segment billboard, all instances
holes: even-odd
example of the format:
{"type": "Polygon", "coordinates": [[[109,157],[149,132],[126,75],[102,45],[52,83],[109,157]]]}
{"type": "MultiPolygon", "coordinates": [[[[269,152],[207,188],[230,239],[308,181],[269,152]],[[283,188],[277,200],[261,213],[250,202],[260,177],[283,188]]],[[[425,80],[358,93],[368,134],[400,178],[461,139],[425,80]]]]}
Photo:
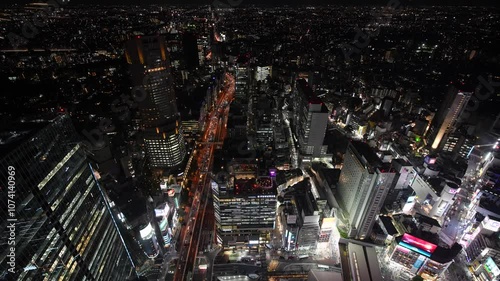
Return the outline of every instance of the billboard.
{"type": "Polygon", "coordinates": [[[157,209],[155,209],[155,215],[156,217],[167,216],[169,212],[170,208],[167,203],[164,207],[161,207],[157,209]]]}
{"type": "Polygon", "coordinates": [[[425,157],[424,160],[425,163],[432,165],[436,163],[437,159],[436,157],[428,155],[428,156],[425,157]]]}
{"type": "Polygon", "coordinates": [[[166,217],[163,217],[159,224],[159,227],[162,232],[166,231],[168,226],[168,221],[166,217]]]}
{"type": "Polygon", "coordinates": [[[277,173],[277,170],[273,168],[271,169],[269,169],[269,176],[272,177],[276,177],[277,173]]]}
{"type": "Polygon", "coordinates": [[[399,245],[411,250],[422,255],[427,256],[425,257],[430,257],[431,255],[431,254],[416,247],[404,242],[400,242],[399,245]]]}
{"type": "Polygon", "coordinates": [[[167,192],[168,196],[171,197],[175,196],[176,192],[174,189],[168,189],[167,192]]]}
{"type": "Polygon", "coordinates": [[[165,182],[161,182],[163,183],[160,183],[160,189],[162,190],[166,190],[167,188],[167,184],[165,182]]]}
{"type": "Polygon", "coordinates": [[[405,233],[402,238],[400,245],[404,246],[410,249],[429,257],[436,249],[437,245],[431,243],[421,239],[413,236],[409,234],[405,233]],[[422,251],[426,253],[428,254],[426,254],[422,253],[422,251]],[[419,250],[414,250],[417,249],[419,250]]]}
{"type": "Polygon", "coordinates": [[[491,257],[488,257],[484,264],[484,267],[490,278],[495,278],[500,275],[500,270],[496,264],[491,257]]]}

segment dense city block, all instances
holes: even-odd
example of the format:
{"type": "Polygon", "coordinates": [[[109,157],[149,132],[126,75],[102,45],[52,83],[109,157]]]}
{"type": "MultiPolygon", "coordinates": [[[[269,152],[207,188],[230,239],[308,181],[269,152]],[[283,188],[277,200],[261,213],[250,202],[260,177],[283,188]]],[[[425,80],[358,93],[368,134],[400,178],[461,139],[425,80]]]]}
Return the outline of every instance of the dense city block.
{"type": "Polygon", "coordinates": [[[186,281],[317,280],[340,281],[406,281],[411,280],[500,281],[500,69],[500,9],[474,2],[463,6],[395,0],[380,4],[313,5],[307,2],[257,6],[255,1],[217,1],[197,5],[73,3],[61,0],[3,5],[0,11],[0,280],[186,281]]]}

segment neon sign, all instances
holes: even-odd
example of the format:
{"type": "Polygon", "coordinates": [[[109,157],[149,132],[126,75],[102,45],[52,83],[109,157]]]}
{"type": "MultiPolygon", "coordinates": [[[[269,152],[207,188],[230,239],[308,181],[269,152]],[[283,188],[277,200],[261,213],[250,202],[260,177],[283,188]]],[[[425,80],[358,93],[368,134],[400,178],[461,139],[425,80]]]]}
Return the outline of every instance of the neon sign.
{"type": "Polygon", "coordinates": [[[427,257],[430,257],[431,255],[431,254],[418,248],[408,244],[404,242],[400,242],[399,245],[404,247],[408,249],[418,253],[427,257]]]}
{"type": "Polygon", "coordinates": [[[409,245],[413,246],[430,254],[431,254],[436,250],[437,246],[438,245],[433,244],[421,239],[408,234],[404,234],[402,238],[402,242],[408,245],[409,245]]]}
{"type": "Polygon", "coordinates": [[[492,278],[496,278],[496,276],[500,275],[500,270],[496,264],[490,256],[486,261],[484,265],[484,267],[491,279],[492,278]]]}

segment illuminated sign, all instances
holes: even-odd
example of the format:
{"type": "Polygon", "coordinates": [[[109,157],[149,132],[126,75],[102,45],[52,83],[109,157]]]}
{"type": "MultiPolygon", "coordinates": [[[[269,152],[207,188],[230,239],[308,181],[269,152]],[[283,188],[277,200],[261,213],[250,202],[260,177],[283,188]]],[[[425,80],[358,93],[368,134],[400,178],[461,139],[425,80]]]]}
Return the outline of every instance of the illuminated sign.
{"type": "Polygon", "coordinates": [[[429,165],[435,164],[437,159],[435,158],[436,157],[426,156],[424,160],[427,164],[431,164],[429,165]]]}
{"type": "Polygon", "coordinates": [[[484,267],[490,277],[491,278],[495,278],[500,275],[500,270],[496,264],[492,259],[491,257],[488,257],[484,264],[484,267]]]}
{"type": "Polygon", "coordinates": [[[410,252],[409,249],[406,248],[401,246],[399,246],[397,247],[398,251],[399,251],[403,252],[407,254],[410,252]]]}
{"type": "Polygon", "coordinates": [[[172,197],[175,196],[176,193],[174,189],[169,189],[167,192],[168,196],[172,197]]]}
{"type": "Polygon", "coordinates": [[[146,240],[152,237],[154,233],[154,230],[150,223],[144,228],[145,229],[140,230],[140,235],[142,239],[146,240]]]}
{"type": "Polygon", "coordinates": [[[415,262],[413,265],[413,267],[418,269],[419,268],[420,268],[425,260],[425,258],[419,257],[415,262]]]}
{"type": "Polygon", "coordinates": [[[402,242],[408,245],[413,246],[430,254],[431,254],[436,250],[437,246],[437,245],[428,242],[419,238],[413,236],[406,233],[407,234],[404,234],[402,238],[402,242]]]}
{"type": "Polygon", "coordinates": [[[427,257],[429,257],[431,256],[430,253],[424,251],[416,247],[410,245],[404,242],[400,242],[399,245],[411,250],[427,257]]]}
{"type": "Polygon", "coordinates": [[[271,177],[275,177],[276,175],[276,171],[277,173],[276,169],[271,169],[270,168],[269,173],[271,177]]]}
{"type": "Polygon", "coordinates": [[[155,213],[156,217],[167,216],[169,212],[170,207],[169,209],[168,203],[167,205],[166,203],[164,208],[156,209],[155,208],[155,213]]]}
{"type": "Polygon", "coordinates": [[[168,226],[168,221],[165,216],[160,223],[159,226],[159,227],[161,231],[166,231],[168,226]]]}

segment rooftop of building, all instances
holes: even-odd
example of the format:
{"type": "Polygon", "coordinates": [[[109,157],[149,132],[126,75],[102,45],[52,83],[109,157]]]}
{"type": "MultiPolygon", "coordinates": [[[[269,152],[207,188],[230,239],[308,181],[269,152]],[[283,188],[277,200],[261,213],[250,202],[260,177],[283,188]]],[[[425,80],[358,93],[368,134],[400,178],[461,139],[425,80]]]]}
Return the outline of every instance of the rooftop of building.
{"type": "Polygon", "coordinates": [[[349,259],[349,263],[352,271],[360,273],[358,274],[359,279],[355,279],[353,280],[366,281],[375,281],[382,280],[382,275],[376,252],[373,247],[368,247],[352,243],[348,243],[349,259]]]}
{"type": "Polygon", "coordinates": [[[462,184],[462,180],[461,180],[454,175],[452,174],[444,173],[439,176],[451,184],[454,184],[456,186],[460,186],[462,184]]]}
{"type": "Polygon", "coordinates": [[[445,181],[439,178],[433,177],[435,178],[428,178],[427,181],[432,188],[433,189],[436,191],[436,194],[440,195],[442,192],[444,188],[444,184],[442,183],[445,181]]]}
{"type": "Polygon", "coordinates": [[[278,185],[284,184],[285,183],[289,180],[294,178],[297,177],[303,176],[303,173],[301,169],[293,169],[289,170],[278,170],[276,174],[276,178],[275,180],[278,185]]]}
{"type": "Polygon", "coordinates": [[[324,271],[314,270],[310,270],[309,272],[307,281],[342,281],[344,280],[341,273],[339,272],[324,271]]]}
{"type": "Polygon", "coordinates": [[[418,213],[414,215],[414,219],[415,219],[420,223],[424,223],[433,226],[441,227],[441,226],[437,220],[433,218],[420,214],[418,214],[418,213]]]}
{"type": "MultiPolygon", "coordinates": [[[[438,246],[438,243],[433,239],[429,239],[428,233],[422,232],[411,232],[410,235],[429,243],[435,245],[435,250],[428,252],[430,255],[430,259],[439,263],[443,264],[454,260],[454,259],[462,250],[462,246],[456,242],[449,248],[438,246]]],[[[396,243],[400,243],[402,241],[403,235],[395,238],[396,243]]],[[[414,247],[416,245],[410,245],[414,247]]],[[[424,249],[419,249],[422,250],[424,249]]]]}
{"type": "Polygon", "coordinates": [[[229,160],[233,159],[239,159],[243,161],[242,159],[253,159],[259,156],[257,151],[250,149],[247,138],[232,138],[228,139],[224,142],[223,149],[220,151],[220,155],[224,155],[225,159],[229,160]]]}
{"type": "Polygon", "coordinates": [[[500,217],[500,194],[497,190],[487,189],[483,189],[479,204],[479,207],[483,208],[491,212],[499,215],[500,217]]]}
{"type": "Polygon", "coordinates": [[[119,196],[115,197],[115,203],[123,214],[124,216],[133,226],[146,223],[147,219],[147,208],[146,206],[147,202],[146,198],[138,196],[137,192],[129,190],[125,191],[121,191],[119,196]]]}
{"type": "Polygon", "coordinates": [[[218,196],[221,198],[228,198],[236,196],[242,197],[258,195],[272,195],[277,196],[277,189],[275,185],[271,183],[271,187],[267,184],[263,185],[259,184],[258,179],[256,178],[252,178],[250,179],[234,179],[234,188],[229,188],[225,189],[225,193],[220,192],[222,193],[218,196]]]}
{"type": "Polygon", "coordinates": [[[300,92],[304,94],[307,100],[310,104],[323,104],[322,100],[315,95],[313,91],[310,87],[308,83],[305,79],[298,79],[296,80],[297,88],[300,92]]]}
{"type": "Polygon", "coordinates": [[[371,167],[374,168],[378,168],[382,172],[388,172],[393,171],[393,169],[390,163],[383,163],[376,153],[372,147],[371,147],[366,143],[359,141],[351,141],[351,144],[360,156],[365,159],[367,164],[371,167]]]}
{"type": "MultiPolygon", "coordinates": [[[[441,244],[439,235],[430,232],[424,231],[419,227],[417,225],[414,220],[420,221],[425,220],[425,222],[431,225],[435,225],[439,226],[438,222],[431,221],[434,219],[420,215],[416,217],[408,215],[397,215],[393,216],[394,220],[399,221],[404,227],[407,233],[415,237],[423,240],[429,243],[436,245],[436,250],[432,253],[431,258],[433,260],[441,263],[445,263],[450,261],[454,259],[457,254],[462,250],[462,246],[456,243],[449,247],[448,248],[439,246],[441,244]]],[[[396,241],[398,244],[401,240],[402,236],[396,237],[396,241]]]]}
{"type": "Polygon", "coordinates": [[[481,234],[483,240],[486,246],[492,249],[494,249],[500,251],[500,240],[499,233],[494,233],[489,235],[481,234]]]}
{"type": "Polygon", "coordinates": [[[316,172],[317,172],[319,176],[325,180],[329,185],[335,185],[338,183],[341,171],[340,169],[329,168],[324,166],[324,165],[316,163],[312,163],[312,169],[316,172]]]}
{"type": "Polygon", "coordinates": [[[393,159],[392,162],[393,166],[397,167],[412,166],[412,164],[404,159],[402,158],[395,158],[397,159],[393,159]]]}
{"type": "Polygon", "coordinates": [[[299,213],[304,213],[305,216],[311,216],[315,214],[319,210],[317,204],[316,200],[311,190],[310,184],[308,180],[305,180],[295,184],[299,186],[294,190],[294,196],[297,207],[299,213]]]}
{"type": "Polygon", "coordinates": [[[379,218],[381,222],[385,228],[387,232],[389,235],[393,235],[398,234],[398,232],[396,228],[394,226],[390,217],[386,216],[379,216],[379,218]]]}

